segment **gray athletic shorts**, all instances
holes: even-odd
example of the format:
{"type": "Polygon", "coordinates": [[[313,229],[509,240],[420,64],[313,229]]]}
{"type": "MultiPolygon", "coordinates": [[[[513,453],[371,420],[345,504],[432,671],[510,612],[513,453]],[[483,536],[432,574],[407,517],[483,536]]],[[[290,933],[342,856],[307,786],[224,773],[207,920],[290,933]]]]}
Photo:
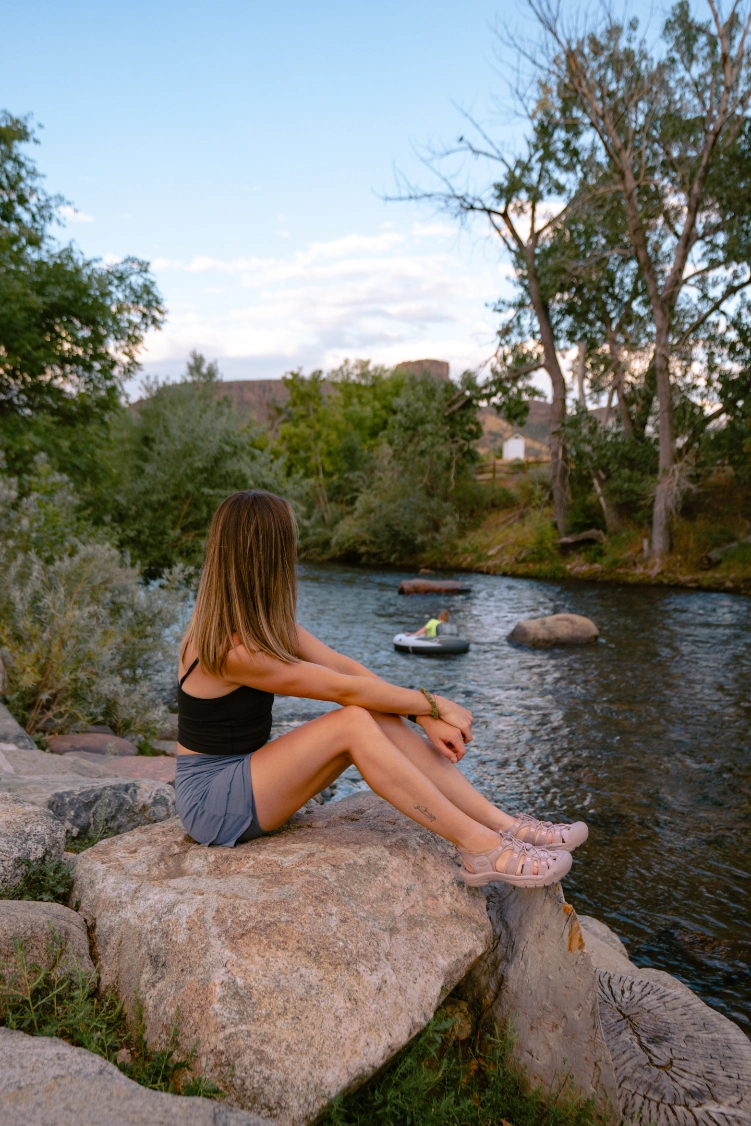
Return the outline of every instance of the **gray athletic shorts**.
{"type": "Polygon", "coordinates": [[[252,754],[219,755],[183,754],[176,758],[175,796],[177,812],[188,835],[201,844],[230,847],[268,834],[258,825],[249,762],[252,754]]]}

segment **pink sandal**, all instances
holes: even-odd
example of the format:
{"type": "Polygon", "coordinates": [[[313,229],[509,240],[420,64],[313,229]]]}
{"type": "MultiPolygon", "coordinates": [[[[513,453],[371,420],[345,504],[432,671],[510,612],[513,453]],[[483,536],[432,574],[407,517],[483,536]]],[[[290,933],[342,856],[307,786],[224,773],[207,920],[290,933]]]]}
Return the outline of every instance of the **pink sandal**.
{"type": "Polygon", "coordinates": [[[518,887],[533,888],[546,887],[561,880],[570,871],[572,860],[570,853],[565,851],[552,851],[521,842],[510,834],[501,834],[501,843],[489,852],[474,854],[459,850],[464,862],[459,873],[466,884],[479,887],[498,882],[507,883],[518,887]],[[510,854],[503,871],[496,870],[496,864],[500,856],[507,850],[510,854]],[[533,873],[535,861],[538,866],[538,874],[533,873]],[[474,870],[473,872],[466,867],[468,862],[474,870]]]}
{"type": "Polygon", "coordinates": [[[550,850],[571,852],[588,839],[588,827],[582,820],[570,824],[542,821],[526,814],[518,816],[510,828],[504,832],[514,836],[523,843],[550,850]],[[547,839],[552,835],[552,841],[547,839]]]}

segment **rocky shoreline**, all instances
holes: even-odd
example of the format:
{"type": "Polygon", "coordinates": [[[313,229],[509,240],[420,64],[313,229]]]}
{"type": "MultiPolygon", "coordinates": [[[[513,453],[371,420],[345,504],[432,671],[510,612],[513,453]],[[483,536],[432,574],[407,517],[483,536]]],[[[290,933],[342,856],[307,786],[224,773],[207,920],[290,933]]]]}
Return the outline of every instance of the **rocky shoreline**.
{"type": "Polygon", "coordinates": [[[0,902],[0,961],[8,959],[14,937],[39,950],[49,923],[70,937],[70,957],[85,962],[91,952],[99,989],[115,988],[132,1017],[140,1000],[148,1044],[163,1049],[179,1008],[181,1049],[196,1047],[196,1062],[207,1079],[221,1080],[229,1103],[157,1093],[138,1086],[100,1057],[55,1040],[0,1028],[0,1118],[10,1126],[105,1122],[299,1126],[313,1122],[332,1097],[365,1083],[424,1027],[449,995],[516,1032],[516,1056],[532,1084],[554,1091],[568,1080],[577,1095],[592,1098],[605,1121],[640,1120],[662,1126],[746,1126],[751,1119],[751,1043],[740,1030],[665,972],[633,966],[614,932],[595,919],[578,919],[559,886],[540,891],[471,889],[458,880],[454,850],[368,792],[304,810],[275,835],[232,850],[202,848],[190,840],[173,814],[169,785],[140,781],[140,796],[122,791],[135,783],[88,762],[76,763],[41,753],[4,709],[0,713],[0,883],[11,890],[23,860],[62,856],[66,834],[89,831],[95,815],[112,835],[76,856],[70,905],[0,902]]]}

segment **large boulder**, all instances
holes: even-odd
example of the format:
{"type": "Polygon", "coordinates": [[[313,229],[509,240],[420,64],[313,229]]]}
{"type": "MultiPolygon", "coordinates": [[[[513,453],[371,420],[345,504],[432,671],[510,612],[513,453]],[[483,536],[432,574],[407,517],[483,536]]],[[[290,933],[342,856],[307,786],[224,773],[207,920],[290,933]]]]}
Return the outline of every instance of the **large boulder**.
{"type": "MultiPolygon", "coordinates": [[[[123,762],[140,761],[131,757],[119,758],[81,753],[77,754],[53,755],[40,751],[8,712],[0,704],[0,729],[4,733],[0,754],[0,794],[5,793],[48,810],[62,822],[71,837],[107,836],[128,831],[138,825],[154,823],[175,816],[174,791],[167,778],[160,780],[114,774],[123,762]]],[[[145,763],[159,760],[144,758],[145,763]]]]}
{"type": "Polygon", "coordinates": [[[573,614],[563,613],[536,619],[522,620],[516,625],[508,636],[509,641],[529,647],[577,646],[597,642],[599,635],[598,628],[592,620],[584,616],[573,614]]]}
{"type": "Polygon", "coordinates": [[[0,793],[12,794],[51,812],[60,821],[71,838],[99,838],[125,833],[137,826],[159,822],[174,817],[175,803],[173,787],[163,782],[139,779],[127,779],[110,775],[97,779],[81,778],[70,774],[64,778],[34,777],[20,777],[0,771],[0,793]]]}
{"type": "Polygon", "coordinates": [[[0,972],[11,970],[16,961],[15,941],[21,940],[27,960],[45,968],[54,968],[56,973],[74,973],[81,971],[93,980],[95,976],[95,969],[90,957],[87,930],[84,920],[78,913],[58,903],[27,901],[0,900],[0,972]]]}
{"type": "Polygon", "coordinates": [[[65,845],[65,830],[60,820],[51,813],[35,805],[6,793],[0,792],[0,889],[10,889],[20,881],[27,867],[26,862],[36,863],[47,857],[61,858],[65,845]]]}
{"type": "MultiPolygon", "coordinates": [[[[121,777],[147,779],[174,784],[176,772],[176,756],[158,755],[139,755],[135,757],[127,756],[108,759],[108,771],[121,777]]],[[[95,761],[99,756],[89,754],[85,752],[77,752],[74,757],[79,761],[95,761]]]]}
{"type": "Polygon", "coordinates": [[[663,1126],[745,1126],[751,1122],[751,1042],[736,1025],[701,1001],[688,987],[664,971],[634,966],[619,939],[602,922],[584,917],[581,921],[585,945],[595,965],[599,981],[599,1009],[604,1035],[613,1061],[623,1119],[663,1126]]]}
{"type": "Polygon", "coordinates": [[[5,1126],[274,1126],[266,1120],[205,1098],[175,1096],[147,1089],[130,1080],[108,1061],[81,1048],[72,1047],[58,1038],[28,1035],[0,1027],[0,1121],[5,1126]]]}
{"type": "Polygon", "coordinates": [[[463,982],[459,993],[479,1006],[482,1012],[501,1026],[510,1027],[515,1035],[514,1054],[532,1082],[549,1094],[561,1089],[570,1081],[577,1094],[592,1098],[603,1117],[612,1119],[618,1104],[616,1079],[599,1018],[597,982],[574,909],[565,901],[560,884],[541,890],[517,889],[498,884],[487,898],[496,941],[463,982]]]}
{"type": "MultiPolygon", "coordinates": [[[[131,1011],[140,995],[149,1043],[164,1046],[178,1005],[183,1048],[195,1045],[203,1072],[229,1088],[231,1100],[287,1126],[312,1122],[331,1096],[354,1089],[371,1076],[424,1026],[444,998],[480,958],[506,940],[485,894],[460,882],[454,849],[370,793],[356,796],[297,814],[282,831],[233,849],[206,848],[191,841],[177,821],[135,830],[121,838],[101,842],[78,857],[73,895],[94,931],[103,987],[114,986],[131,1011]]],[[[551,991],[549,1008],[537,1016],[537,1042],[556,1037],[562,1054],[575,1057],[574,1089],[604,1101],[608,1092],[594,1073],[597,1014],[594,973],[585,956],[579,956],[580,992],[571,987],[561,995],[578,1019],[557,1008],[559,994],[551,991]],[[580,1039],[589,1047],[576,1054],[580,1039]]],[[[511,889],[511,896],[539,896],[541,914],[519,914],[522,929],[534,915],[537,959],[523,964],[535,972],[561,974],[560,958],[545,969],[545,940],[554,952],[561,943],[562,899],[511,889]]],[[[523,929],[515,941],[518,958],[526,947],[523,929]]],[[[539,1004],[539,990],[524,1005],[539,1004]]]]}

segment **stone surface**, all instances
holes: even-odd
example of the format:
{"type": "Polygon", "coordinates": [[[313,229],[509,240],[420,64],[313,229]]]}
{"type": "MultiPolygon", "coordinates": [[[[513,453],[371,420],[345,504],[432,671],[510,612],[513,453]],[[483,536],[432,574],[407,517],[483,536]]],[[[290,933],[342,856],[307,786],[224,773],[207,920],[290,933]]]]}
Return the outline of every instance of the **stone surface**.
{"type": "Polygon", "coordinates": [[[135,756],[139,753],[137,746],[131,742],[112,734],[86,732],[82,733],[59,735],[49,738],[48,745],[50,752],[57,755],[63,755],[78,752],[86,752],[103,756],[135,756]]]}
{"type": "Polygon", "coordinates": [[[0,1028],[0,1120],[4,1126],[274,1126],[268,1121],[213,1100],[176,1096],[150,1090],[140,1086],[122,1074],[116,1066],[81,1048],[75,1048],[56,1038],[28,1036],[23,1032],[0,1028]]]}
{"type": "MultiPolygon", "coordinates": [[[[3,749],[0,759],[0,794],[8,793],[49,810],[61,821],[72,836],[109,835],[128,831],[138,825],[153,823],[175,815],[173,786],[163,781],[118,776],[113,769],[121,769],[120,764],[134,761],[131,757],[123,758],[83,754],[52,755],[41,751],[33,744],[19,746],[20,740],[0,743],[3,749]]],[[[8,722],[3,725],[7,733],[29,739],[10,716],[19,732],[14,732],[8,722]]],[[[144,757],[144,761],[160,761],[144,757]]]]}
{"type": "Polygon", "coordinates": [[[137,990],[142,998],[149,1043],[163,1045],[179,1004],[183,1047],[196,1042],[203,1072],[228,1087],[233,1101],[288,1126],[311,1122],[330,1096],[363,1083],[428,1021],[439,1004],[490,944],[492,935],[483,893],[459,882],[454,849],[371,795],[358,796],[297,815],[283,831],[232,849],[206,848],[192,842],[177,821],[138,830],[116,840],[104,841],[78,857],[73,895],[94,927],[103,987],[113,985],[131,1008],[137,990]]]}
{"type": "Polygon", "coordinates": [[[701,1001],[687,986],[665,972],[632,964],[622,943],[604,923],[586,917],[581,921],[585,944],[597,970],[599,982],[599,1008],[604,1035],[612,1057],[623,1118],[663,1126],[745,1126],[751,1123],[751,1043],[736,1025],[701,1001]]]}
{"type": "Polygon", "coordinates": [[[4,705],[0,702],[0,742],[13,744],[19,747],[23,747],[36,749],[36,745],[29,735],[28,735],[4,705]]]}
{"type": "Polygon", "coordinates": [[[164,726],[159,730],[158,737],[158,741],[176,741],[178,737],[178,715],[174,712],[169,712],[167,721],[164,726]]]}
{"type": "Polygon", "coordinates": [[[508,636],[508,640],[528,647],[549,647],[563,645],[580,645],[596,642],[599,636],[598,628],[592,620],[584,616],[573,614],[557,614],[541,618],[520,621],[508,636]]]}
{"type": "Polygon", "coordinates": [[[428,594],[432,593],[455,594],[469,591],[470,587],[465,583],[452,580],[432,580],[420,578],[400,582],[398,594],[428,594]]]}
{"type": "MultiPolygon", "coordinates": [[[[130,756],[112,759],[108,764],[108,770],[112,773],[122,777],[148,779],[174,784],[176,770],[175,758],[162,755],[158,756],[140,755],[136,757],[130,756]]],[[[75,754],[77,760],[92,761],[99,757],[94,755],[89,756],[86,752],[79,752],[75,754]]]]}
{"type": "Polygon", "coordinates": [[[152,744],[155,750],[159,751],[163,755],[174,757],[177,755],[177,739],[171,739],[161,738],[157,740],[154,740],[152,744]]]}
{"type": "MultiPolygon", "coordinates": [[[[48,856],[58,858],[62,856],[65,843],[65,829],[59,820],[49,812],[6,793],[0,792],[0,888],[9,889],[16,885],[25,871],[25,860],[37,862],[48,856]]],[[[14,777],[5,773],[2,777],[14,777]]]]}
{"type": "Polygon", "coordinates": [[[94,979],[96,972],[90,956],[87,930],[83,918],[76,912],[60,904],[28,901],[0,900],[0,971],[13,965],[16,959],[14,939],[23,940],[25,954],[29,962],[34,962],[40,966],[50,967],[55,959],[50,940],[57,934],[63,942],[62,956],[57,958],[57,969],[61,972],[75,972],[78,968],[94,979]]]}
{"type": "MultiPolygon", "coordinates": [[[[125,833],[138,826],[156,823],[173,817],[175,813],[174,788],[166,783],[144,779],[127,779],[108,774],[103,778],[86,778],[70,775],[63,777],[20,777],[6,773],[0,773],[0,792],[11,794],[50,811],[63,825],[72,838],[92,836],[102,837],[125,833]]],[[[82,768],[89,764],[81,763],[82,768]]]]}
{"type": "Polygon", "coordinates": [[[482,1012],[502,1026],[511,1026],[517,1036],[514,1052],[533,1084],[538,1084],[547,1092],[556,1092],[569,1078],[578,1095],[594,1096],[598,1109],[609,1121],[618,1121],[618,1098],[615,1073],[600,1022],[596,978],[574,909],[565,902],[560,884],[539,891],[500,886],[488,893],[488,911],[494,927],[495,941],[488,953],[477,963],[457,993],[480,1005],[482,1012]]]}

